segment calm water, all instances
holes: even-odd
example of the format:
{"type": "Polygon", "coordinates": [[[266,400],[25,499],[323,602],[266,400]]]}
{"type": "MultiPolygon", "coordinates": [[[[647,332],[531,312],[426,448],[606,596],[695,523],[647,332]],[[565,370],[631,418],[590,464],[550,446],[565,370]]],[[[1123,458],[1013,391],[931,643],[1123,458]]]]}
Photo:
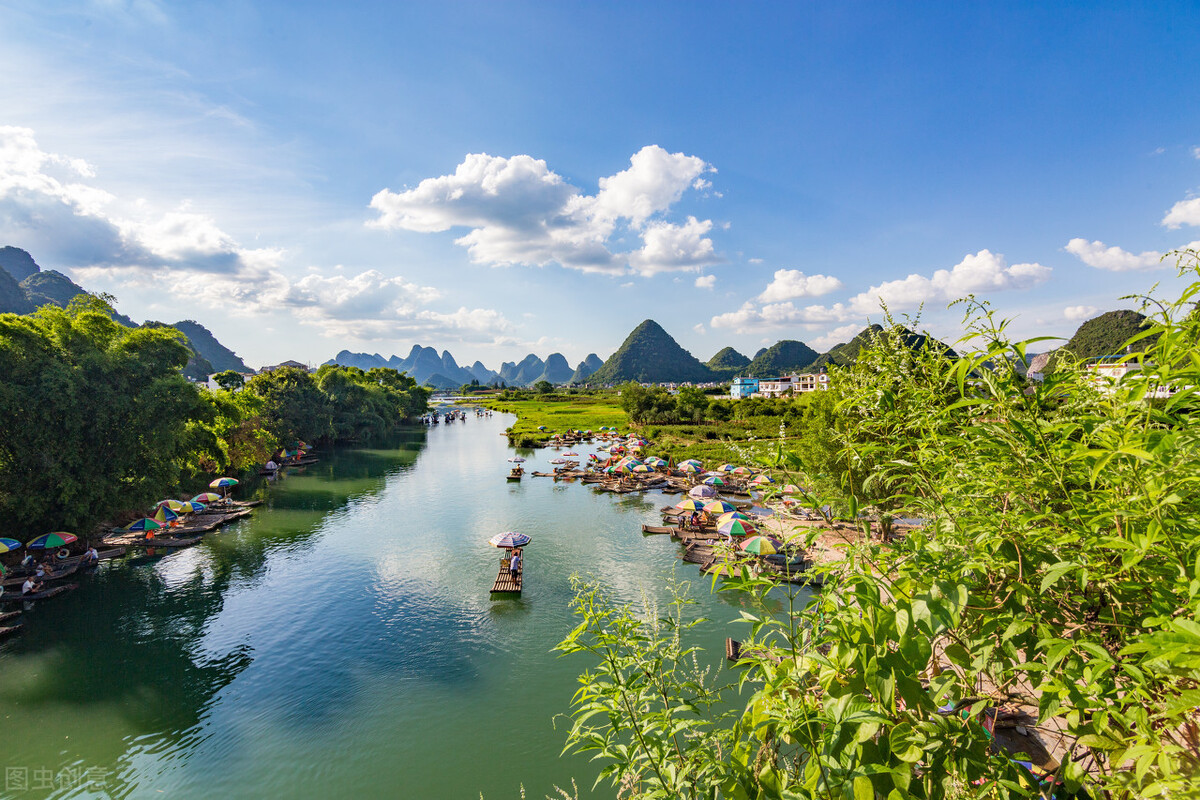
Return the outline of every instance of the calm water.
{"type": "MultiPolygon", "coordinates": [[[[79,590],[26,613],[24,633],[0,645],[3,796],[331,797],[493,798],[542,797],[575,778],[585,798],[598,770],[581,757],[560,757],[566,728],[562,719],[587,660],[549,652],[573,626],[568,607],[571,572],[594,573],[630,601],[647,591],[657,597],[681,550],[665,536],[642,537],[639,523],[657,521],[662,495],[601,495],[583,486],[527,477],[518,485],[504,481],[512,451],[501,434],[512,417],[470,418],[467,422],[416,431],[386,449],[339,450],[263,490],[264,503],[253,517],[208,536],[202,545],[163,557],[131,557],[82,580],[79,590]],[[489,594],[500,554],[485,539],[509,528],[529,533],[523,596],[493,600],[489,594]],[[104,792],[81,787],[78,776],[101,782],[104,792]],[[31,789],[18,791],[22,774],[31,789]]],[[[713,664],[722,661],[724,636],[743,632],[725,595],[711,595],[693,565],[679,565],[679,575],[692,579],[703,615],[713,618],[699,633],[713,664]]],[[[529,453],[528,467],[548,469],[549,450],[529,453]]]]}

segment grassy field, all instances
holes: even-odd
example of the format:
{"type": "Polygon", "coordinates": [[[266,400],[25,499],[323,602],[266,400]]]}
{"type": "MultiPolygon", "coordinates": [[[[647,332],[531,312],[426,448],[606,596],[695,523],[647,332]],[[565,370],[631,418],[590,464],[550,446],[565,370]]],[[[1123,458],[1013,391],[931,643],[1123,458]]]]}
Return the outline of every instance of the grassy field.
{"type": "MultiPolygon", "coordinates": [[[[632,424],[615,396],[572,395],[526,400],[503,400],[496,398],[477,398],[469,402],[496,410],[516,414],[519,420],[509,430],[510,443],[520,446],[534,446],[554,433],[577,429],[595,431],[604,426],[615,427],[622,432],[637,432],[653,442],[646,454],[676,459],[697,458],[707,465],[714,466],[723,462],[746,463],[772,452],[780,441],[780,416],[759,416],[734,421],[676,425],[656,424],[632,424]],[[537,430],[544,424],[546,431],[537,430]]],[[[784,447],[795,447],[798,443],[784,428],[784,447]]]]}

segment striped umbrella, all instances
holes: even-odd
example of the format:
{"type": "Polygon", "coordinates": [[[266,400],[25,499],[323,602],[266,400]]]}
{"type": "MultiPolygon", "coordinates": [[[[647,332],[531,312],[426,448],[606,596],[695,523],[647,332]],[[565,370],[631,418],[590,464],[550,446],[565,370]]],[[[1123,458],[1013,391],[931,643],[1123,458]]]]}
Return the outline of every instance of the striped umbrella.
{"type": "Polygon", "coordinates": [[[78,540],[76,535],[66,532],[52,532],[40,536],[31,541],[26,544],[26,549],[51,549],[65,546],[78,540]]]}
{"type": "Polygon", "coordinates": [[[701,511],[704,507],[703,501],[699,501],[691,498],[689,498],[676,503],[674,508],[684,511],[701,511]]]}
{"type": "Polygon", "coordinates": [[[500,548],[510,549],[516,547],[522,547],[528,544],[532,540],[529,535],[512,531],[497,534],[488,540],[490,545],[500,548]]]}
{"type": "Polygon", "coordinates": [[[758,555],[772,555],[778,553],[780,544],[771,538],[759,535],[748,537],[741,542],[740,547],[743,551],[758,555]]]}
{"type": "Polygon", "coordinates": [[[731,537],[738,536],[738,537],[751,535],[756,532],[756,527],[747,521],[734,519],[718,527],[718,532],[726,536],[731,537]]]}
{"type": "Polygon", "coordinates": [[[20,548],[23,546],[21,542],[17,540],[5,537],[0,537],[0,553],[9,552],[20,548]]]}
{"type": "Polygon", "coordinates": [[[568,457],[578,457],[579,454],[575,452],[571,451],[568,451],[562,454],[565,456],[568,457]]]}
{"type": "Polygon", "coordinates": [[[762,485],[766,485],[775,483],[774,479],[765,473],[756,476],[752,481],[753,484],[762,485]]]}
{"type": "Polygon", "coordinates": [[[703,508],[704,511],[715,516],[735,511],[736,507],[724,500],[716,499],[707,503],[703,508]]]}
{"type": "Polygon", "coordinates": [[[792,494],[799,494],[805,492],[802,488],[790,483],[783,486],[781,490],[783,493],[792,494]]]}
{"type": "Polygon", "coordinates": [[[688,473],[697,473],[701,471],[700,466],[690,463],[680,465],[680,469],[688,473]]]}
{"type": "Polygon", "coordinates": [[[747,467],[743,466],[739,466],[731,470],[734,474],[745,475],[752,474],[753,470],[747,467]]]}
{"type": "Polygon", "coordinates": [[[194,513],[202,511],[206,508],[205,504],[191,501],[182,503],[179,509],[177,509],[177,513],[194,513]]]}
{"type": "Polygon", "coordinates": [[[697,459],[687,459],[679,463],[679,466],[682,468],[688,465],[692,465],[698,468],[702,467],[702,463],[697,459]]]}
{"type": "Polygon", "coordinates": [[[699,485],[691,488],[688,492],[689,497],[700,500],[706,500],[716,497],[717,492],[712,486],[699,485]]]}
{"type": "Polygon", "coordinates": [[[135,521],[121,530],[128,532],[143,531],[152,531],[161,529],[165,526],[151,518],[143,518],[135,521]]]}
{"type": "Polygon", "coordinates": [[[192,498],[190,502],[210,503],[221,499],[221,495],[211,492],[206,492],[197,495],[192,498]]]}
{"type": "Polygon", "coordinates": [[[669,462],[666,460],[659,457],[652,456],[645,459],[644,463],[656,468],[667,466],[669,462]]]}
{"type": "Polygon", "coordinates": [[[172,510],[178,512],[183,504],[181,501],[173,499],[160,500],[156,505],[156,507],[161,507],[165,506],[170,508],[172,510]]]}
{"type": "Polygon", "coordinates": [[[568,462],[562,458],[557,458],[550,460],[550,464],[560,465],[565,464],[568,462]]]}
{"type": "Polygon", "coordinates": [[[716,476],[711,476],[704,479],[703,483],[709,486],[723,486],[727,483],[723,478],[716,476]]]}
{"type": "Polygon", "coordinates": [[[179,519],[179,514],[174,511],[170,508],[166,506],[160,506],[152,518],[159,523],[167,523],[179,519]]]}
{"type": "Polygon", "coordinates": [[[718,525],[737,520],[749,521],[751,517],[740,511],[732,511],[721,515],[718,519],[718,525]]]}
{"type": "Polygon", "coordinates": [[[737,469],[736,465],[726,463],[717,468],[720,472],[732,472],[737,469]]]}
{"type": "Polygon", "coordinates": [[[230,487],[238,484],[239,480],[229,477],[221,477],[209,483],[210,488],[221,488],[230,487]]]}
{"type": "Polygon", "coordinates": [[[653,471],[651,467],[645,464],[640,464],[632,468],[631,471],[637,473],[648,473],[653,471]]]}

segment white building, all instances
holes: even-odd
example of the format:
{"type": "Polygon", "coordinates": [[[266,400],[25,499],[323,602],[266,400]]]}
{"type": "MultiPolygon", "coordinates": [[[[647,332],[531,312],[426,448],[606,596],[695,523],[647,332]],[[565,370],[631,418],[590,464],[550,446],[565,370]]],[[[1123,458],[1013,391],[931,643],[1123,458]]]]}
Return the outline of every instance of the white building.
{"type": "Polygon", "coordinates": [[[825,371],[817,373],[792,374],[772,379],[759,380],[758,391],[751,396],[758,397],[774,397],[789,396],[807,392],[825,390],[829,389],[829,376],[825,371]]]}

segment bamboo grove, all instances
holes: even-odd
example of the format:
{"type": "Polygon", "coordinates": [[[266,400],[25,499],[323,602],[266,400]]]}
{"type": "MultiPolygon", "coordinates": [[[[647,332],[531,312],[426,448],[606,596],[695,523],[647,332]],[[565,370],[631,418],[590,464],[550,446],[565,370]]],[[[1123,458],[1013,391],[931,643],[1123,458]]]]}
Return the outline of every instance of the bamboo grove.
{"type": "Polygon", "coordinates": [[[31,315],[0,314],[0,514],[12,533],[37,533],[58,529],[84,529],[116,512],[146,507],[189,478],[216,473],[239,472],[265,462],[274,452],[299,440],[318,445],[359,439],[385,432],[426,411],[428,391],[395,370],[324,366],[314,374],[284,367],[243,381],[235,375],[216,391],[188,382],[180,372],[189,355],[177,331],[170,328],[130,328],[115,323],[103,299],[81,295],[66,310],[47,305],[31,315]]]}

